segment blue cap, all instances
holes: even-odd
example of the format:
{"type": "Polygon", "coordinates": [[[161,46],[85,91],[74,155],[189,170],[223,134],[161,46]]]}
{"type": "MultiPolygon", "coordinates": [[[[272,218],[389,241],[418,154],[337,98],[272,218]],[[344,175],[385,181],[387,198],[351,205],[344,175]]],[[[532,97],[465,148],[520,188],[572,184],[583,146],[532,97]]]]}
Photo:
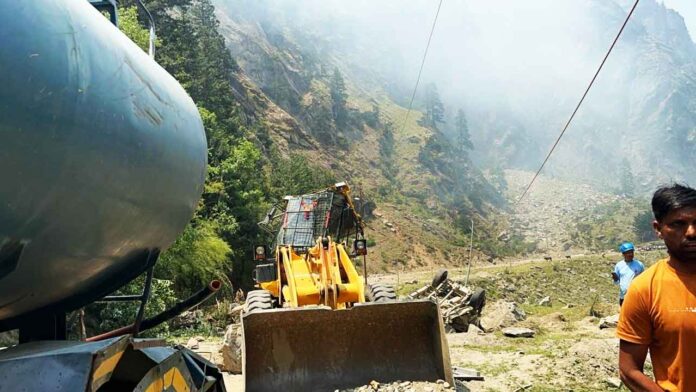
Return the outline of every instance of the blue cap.
{"type": "Polygon", "coordinates": [[[634,250],[634,246],[633,243],[629,242],[624,242],[626,243],[622,243],[619,247],[619,251],[622,253],[625,253],[629,251],[633,251],[634,250]]]}

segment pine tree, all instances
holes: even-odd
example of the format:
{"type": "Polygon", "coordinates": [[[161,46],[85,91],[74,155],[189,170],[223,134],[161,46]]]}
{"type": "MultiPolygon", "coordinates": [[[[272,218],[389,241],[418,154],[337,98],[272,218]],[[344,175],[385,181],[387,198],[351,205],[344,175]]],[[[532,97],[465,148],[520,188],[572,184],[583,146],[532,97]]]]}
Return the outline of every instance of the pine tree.
{"type": "Polygon", "coordinates": [[[474,147],[470,139],[470,136],[467,119],[463,110],[459,109],[456,116],[455,121],[455,130],[457,138],[457,144],[460,150],[472,150],[474,147]]]}
{"type": "Polygon", "coordinates": [[[631,169],[630,163],[625,157],[622,161],[620,168],[620,192],[622,195],[629,196],[633,194],[635,190],[635,181],[631,169]]]}
{"type": "Polygon", "coordinates": [[[347,109],[346,105],[347,101],[347,96],[345,84],[343,77],[337,67],[335,68],[330,83],[330,91],[332,102],[332,110],[333,118],[338,128],[343,128],[347,123],[347,109]]]}
{"type": "Polygon", "coordinates": [[[426,113],[425,114],[425,125],[438,130],[438,124],[444,123],[444,108],[435,84],[431,83],[426,87],[425,94],[426,113]]]}

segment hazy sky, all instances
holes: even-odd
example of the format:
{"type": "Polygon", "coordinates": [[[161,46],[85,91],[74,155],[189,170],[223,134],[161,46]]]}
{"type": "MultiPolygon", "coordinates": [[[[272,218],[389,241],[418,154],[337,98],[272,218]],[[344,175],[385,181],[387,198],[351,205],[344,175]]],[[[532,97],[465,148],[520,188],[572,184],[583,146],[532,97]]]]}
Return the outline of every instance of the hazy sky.
{"type": "Polygon", "coordinates": [[[693,41],[696,34],[696,1],[692,0],[664,0],[664,4],[668,7],[673,9],[680,13],[684,18],[687,27],[693,41]]]}

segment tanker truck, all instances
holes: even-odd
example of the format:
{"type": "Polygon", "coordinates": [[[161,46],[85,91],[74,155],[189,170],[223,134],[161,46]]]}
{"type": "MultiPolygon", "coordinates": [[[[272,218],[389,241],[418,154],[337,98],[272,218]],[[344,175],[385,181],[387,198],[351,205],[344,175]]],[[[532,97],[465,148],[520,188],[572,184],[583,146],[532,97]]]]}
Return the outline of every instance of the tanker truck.
{"type": "Polygon", "coordinates": [[[179,83],[118,29],[115,0],[73,0],[27,1],[0,0],[0,331],[19,330],[19,344],[0,351],[0,391],[164,391],[225,391],[220,372],[207,360],[183,348],[166,346],[156,341],[138,338],[138,333],[206,299],[221,286],[217,280],[162,314],[146,319],[142,314],[149,295],[153,268],[161,252],[169,247],[189,222],[203,190],[207,164],[207,142],[198,109],[179,83]],[[84,341],[66,341],[66,313],[99,300],[140,301],[139,311],[125,328],[84,341]],[[109,295],[141,275],[146,275],[142,294],[131,296],[109,295]]]}

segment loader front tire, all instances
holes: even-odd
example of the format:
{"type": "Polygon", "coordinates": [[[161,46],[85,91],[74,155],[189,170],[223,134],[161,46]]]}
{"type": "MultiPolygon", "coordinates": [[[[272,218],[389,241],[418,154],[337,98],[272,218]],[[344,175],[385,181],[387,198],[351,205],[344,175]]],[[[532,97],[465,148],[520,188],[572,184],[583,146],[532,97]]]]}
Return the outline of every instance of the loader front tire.
{"type": "Polygon", "coordinates": [[[369,284],[366,291],[366,295],[368,302],[387,302],[396,301],[397,297],[396,293],[393,287],[389,285],[381,284],[369,284]]]}
{"type": "Polygon", "coordinates": [[[246,302],[244,308],[244,313],[249,314],[257,312],[263,310],[269,310],[273,308],[273,299],[270,292],[266,290],[255,290],[250,292],[247,296],[246,302]]]}

